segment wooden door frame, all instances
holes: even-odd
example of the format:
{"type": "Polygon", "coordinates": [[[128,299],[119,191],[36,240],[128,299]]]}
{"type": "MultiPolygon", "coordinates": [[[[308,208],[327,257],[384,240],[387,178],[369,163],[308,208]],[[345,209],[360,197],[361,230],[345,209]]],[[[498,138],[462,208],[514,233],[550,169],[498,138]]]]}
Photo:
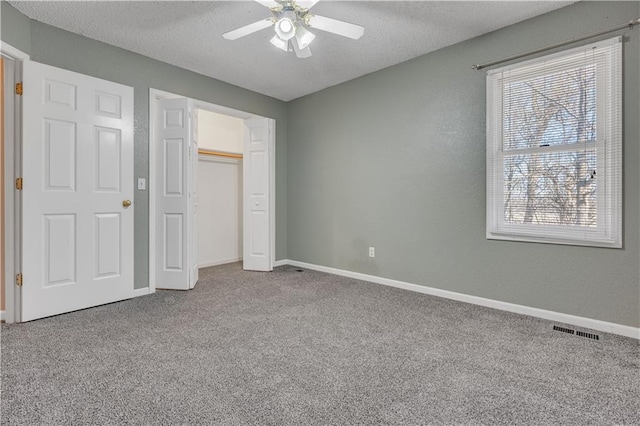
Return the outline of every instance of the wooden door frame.
{"type": "Polygon", "coordinates": [[[269,137],[270,151],[269,155],[270,197],[270,222],[269,226],[270,242],[270,263],[272,268],[275,263],[275,147],[275,129],[276,119],[266,117],[201,100],[194,99],[189,97],[157,89],[149,88],[149,174],[147,187],[149,191],[149,293],[154,293],[156,289],[156,218],[157,212],[155,207],[156,199],[156,188],[155,184],[157,176],[156,163],[156,149],[155,138],[156,116],[158,109],[158,103],[159,99],[188,98],[193,101],[194,109],[201,109],[242,119],[257,118],[271,121],[274,131],[269,137]]]}
{"type": "Polygon", "coordinates": [[[22,81],[22,62],[29,60],[29,55],[4,42],[0,42],[0,52],[4,58],[13,62],[13,69],[8,69],[6,75],[5,95],[11,95],[2,99],[5,117],[4,138],[4,173],[3,177],[4,189],[4,270],[5,288],[4,299],[5,303],[4,320],[8,323],[19,322],[21,317],[20,307],[21,293],[15,283],[16,272],[20,271],[21,259],[21,194],[15,190],[14,183],[16,178],[20,176],[21,171],[22,119],[22,106],[21,97],[15,94],[13,87],[15,83],[22,81]]]}

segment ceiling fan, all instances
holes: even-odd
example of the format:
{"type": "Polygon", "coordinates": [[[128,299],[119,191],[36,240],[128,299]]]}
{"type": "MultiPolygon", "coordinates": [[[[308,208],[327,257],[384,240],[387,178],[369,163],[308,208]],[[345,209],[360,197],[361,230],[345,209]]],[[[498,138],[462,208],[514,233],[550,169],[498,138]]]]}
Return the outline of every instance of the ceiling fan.
{"type": "Polygon", "coordinates": [[[311,50],[309,45],[315,36],[309,29],[316,29],[336,34],[356,40],[364,34],[364,27],[331,18],[311,14],[308,10],[320,0],[254,0],[270,9],[273,16],[253,23],[223,34],[224,39],[234,40],[273,26],[276,33],[270,41],[273,45],[284,51],[288,52],[293,50],[298,58],[307,58],[311,56],[311,50]]]}

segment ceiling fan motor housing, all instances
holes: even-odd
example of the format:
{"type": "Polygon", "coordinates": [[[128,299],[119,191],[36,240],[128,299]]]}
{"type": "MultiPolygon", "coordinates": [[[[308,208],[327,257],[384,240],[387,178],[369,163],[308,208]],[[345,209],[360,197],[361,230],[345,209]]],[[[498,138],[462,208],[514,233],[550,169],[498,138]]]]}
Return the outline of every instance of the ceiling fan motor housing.
{"type": "Polygon", "coordinates": [[[292,10],[282,10],[284,11],[278,14],[278,19],[275,25],[275,31],[279,38],[286,41],[289,40],[295,36],[295,33],[297,17],[296,13],[292,10]]]}

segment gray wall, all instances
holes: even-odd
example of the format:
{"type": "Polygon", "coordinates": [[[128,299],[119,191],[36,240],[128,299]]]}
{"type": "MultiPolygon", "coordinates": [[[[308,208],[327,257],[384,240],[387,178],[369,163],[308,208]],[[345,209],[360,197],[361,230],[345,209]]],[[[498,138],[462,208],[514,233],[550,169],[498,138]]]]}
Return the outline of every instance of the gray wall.
{"type": "MultiPolygon", "coordinates": [[[[148,178],[148,99],[150,87],[276,119],[276,259],[287,258],[286,245],[286,204],[286,170],[287,116],[286,103],[131,52],[93,40],[35,21],[30,21],[3,1],[2,6],[2,39],[31,54],[31,59],[43,63],[134,87],[135,178],[142,177],[148,178]],[[9,16],[14,25],[4,28],[5,16],[9,16]],[[26,31],[24,27],[30,23],[30,30],[26,31]]],[[[148,287],[148,219],[149,215],[148,192],[135,190],[135,288],[148,287]]]]}
{"type": "Polygon", "coordinates": [[[639,184],[639,28],[625,34],[624,48],[624,249],[612,249],[486,240],[485,235],[485,72],[470,70],[470,66],[566,40],[626,22],[640,15],[639,2],[608,3],[582,2],[496,32],[476,38],[290,102],[288,106],[288,254],[291,259],[405,281],[427,286],[637,327],[640,315],[639,184]],[[367,247],[376,247],[376,258],[368,258],[367,247]]]}
{"type": "Polygon", "coordinates": [[[31,50],[31,42],[30,19],[2,0],[0,7],[0,26],[2,41],[7,43],[25,53],[29,54],[31,50]]]}

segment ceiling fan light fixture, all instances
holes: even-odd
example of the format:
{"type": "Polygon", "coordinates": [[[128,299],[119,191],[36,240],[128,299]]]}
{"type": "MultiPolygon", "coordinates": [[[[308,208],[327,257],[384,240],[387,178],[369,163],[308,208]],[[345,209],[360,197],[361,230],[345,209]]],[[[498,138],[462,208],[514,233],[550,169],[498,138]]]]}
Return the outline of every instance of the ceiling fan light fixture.
{"type": "Polygon", "coordinates": [[[304,26],[300,25],[296,28],[295,37],[297,42],[300,49],[304,49],[314,40],[316,36],[305,28],[304,26]]]}
{"type": "Polygon", "coordinates": [[[283,40],[287,41],[294,37],[296,33],[296,29],[291,19],[285,17],[278,20],[275,25],[275,31],[278,37],[283,40]]]}
{"type": "Polygon", "coordinates": [[[362,26],[331,18],[316,15],[309,13],[309,9],[315,5],[320,0],[254,0],[269,9],[273,16],[267,18],[223,34],[224,39],[234,40],[273,26],[276,34],[269,41],[276,47],[286,52],[295,52],[297,58],[308,58],[312,56],[309,44],[317,37],[308,29],[316,29],[346,37],[356,40],[363,36],[364,30],[362,26]]]}
{"type": "Polygon", "coordinates": [[[286,52],[290,51],[289,50],[289,41],[285,40],[283,40],[277,35],[275,35],[271,38],[270,42],[276,47],[286,52]]]}

